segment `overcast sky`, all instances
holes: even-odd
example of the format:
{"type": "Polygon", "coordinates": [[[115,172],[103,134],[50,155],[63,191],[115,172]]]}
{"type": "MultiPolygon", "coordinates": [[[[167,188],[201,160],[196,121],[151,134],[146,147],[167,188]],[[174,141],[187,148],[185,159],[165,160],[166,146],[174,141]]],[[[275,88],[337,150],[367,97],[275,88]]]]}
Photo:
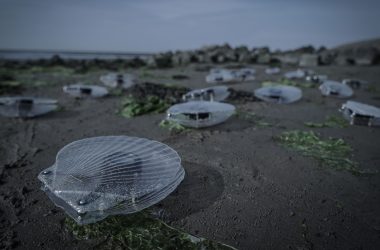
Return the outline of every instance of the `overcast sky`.
{"type": "Polygon", "coordinates": [[[302,0],[163,0],[15,0],[0,0],[0,48],[25,49],[49,49],[148,52],[181,49],[191,49],[210,44],[220,44],[227,42],[234,46],[245,44],[249,46],[269,46],[273,49],[287,49],[309,44],[316,46],[324,45],[331,47],[343,43],[371,38],[380,37],[380,0],[322,0],[316,1],[302,0]]]}

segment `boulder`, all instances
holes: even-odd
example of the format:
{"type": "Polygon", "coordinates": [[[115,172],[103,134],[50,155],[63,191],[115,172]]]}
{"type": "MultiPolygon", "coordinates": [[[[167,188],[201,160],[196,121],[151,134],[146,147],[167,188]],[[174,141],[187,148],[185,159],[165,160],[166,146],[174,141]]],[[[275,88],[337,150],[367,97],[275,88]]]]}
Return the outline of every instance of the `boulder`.
{"type": "Polygon", "coordinates": [[[319,56],[315,54],[302,54],[300,58],[299,65],[299,66],[304,67],[313,67],[318,65],[319,60],[319,56]]]}
{"type": "Polygon", "coordinates": [[[277,56],[273,57],[282,63],[282,64],[295,65],[299,65],[300,59],[300,55],[295,53],[288,53],[286,54],[275,55],[277,56]]]}
{"type": "Polygon", "coordinates": [[[268,64],[270,63],[272,58],[270,54],[268,53],[261,53],[263,54],[258,54],[256,57],[256,62],[259,64],[268,64]]]}
{"type": "Polygon", "coordinates": [[[172,60],[173,66],[176,66],[187,65],[191,62],[192,54],[190,52],[186,51],[178,51],[173,55],[172,60]]]}

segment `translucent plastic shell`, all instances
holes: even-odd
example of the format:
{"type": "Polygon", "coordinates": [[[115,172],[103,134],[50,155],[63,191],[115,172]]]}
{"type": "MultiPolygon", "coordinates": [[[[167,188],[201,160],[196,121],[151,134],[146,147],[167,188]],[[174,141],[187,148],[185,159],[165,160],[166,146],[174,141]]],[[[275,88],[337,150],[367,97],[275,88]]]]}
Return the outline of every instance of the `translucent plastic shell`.
{"type": "Polygon", "coordinates": [[[224,69],[214,69],[209,72],[211,73],[206,76],[206,82],[209,83],[225,83],[237,81],[237,75],[232,73],[231,71],[224,69]]]}
{"type": "Polygon", "coordinates": [[[150,206],[162,200],[174,190],[184,178],[184,170],[181,165],[181,159],[173,149],[162,143],[146,139],[126,136],[106,136],[83,139],[69,144],[60,150],[57,155],[55,165],[41,172],[38,177],[43,184],[43,189],[56,205],[62,208],[75,220],[80,224],[92,223],[103,219],[109,215],[134,213],[150,206]]]}
{"type": "Polygon", "coordinates": [[[136,83],[136,78],[131,74],[126,74],[128,73],[123,74],[115,73],[110,73],[100,77],[100,81],[105,85],[111,88],[115,88],[120,87],[124,89],[126,89],[132,86],[136,83]]]}
{"type": "Polygon", "coordinates": [[[278,86],[273,86],[263,87],[256,90],[255,91],[255,95],[256,97],[265,101],[270,102],[284,104],[295,102],[302,98],[302,92],[299,88],[291,86],[287,86],[277,85],[278,86]]]}
{"type": "Polygon", "coordinates": [[[8,117],[18,117],[29,118],[42,115],[48,113],[57,109],[58,105],[57,101],[52,99],[39,98],[27,97],[0,97],[0,115],[8,117]]]}
{"type": "Polygon", "coordinates": [[[167,119],[174,121],[184,126],[197,128],[204,127],[212,126],[223,122],[227,120],[235,111],[235,107],[229,104],[217,102],[203,101],[190,101],[190,102],[179,104],[174,105],[167,110],[167,119]]]}
{"type": "Polygon", "coordinates": [[[353,101],[348,101],[344,104],[343,104],[340,111],[342,112],[344,117],[349,121],[351,125],[359,125],[376,126],[380,126],[380,108],[373,106],[353,101]]]}
{"type": "Polygon", "coordinates": [[[228,87],[224,86],[217,86],[213,87],[201,89],[198,89],[191,91],[184,95],[183,96],[183,100],[186,101],[202,100],[209,101],[222,101],[226,99],[230,94],[228,87]]]}
{"type": "Polygon", "coordinates": [[[108,90],[105,87],[93,85],[73,84],[75,85],[71,85],[65,86],[63,87],[63,91],[68,94],[74,97],[94,97],[96,98],[105,96],[108,94],[108,90]]]}
{"type": "Polygon", "coordinates": [[[353,90],[347,85],[343,84],[339,82],[328,80],[329,81],[325,81],[319,88],[323,96],[332,96],[340,98],[347,98],[352,96],[353,94],[353,90]]]}
{"type": "Polygon", "coordinates": [[[255,78],[255,69],[251,68],[243,68],[236,70],[221,69],[217,68],[218,69],[211,69],[209,75],[206,76],[206,82],[211,83],[220,83],[237,82],[254,80],[255,78]]]}

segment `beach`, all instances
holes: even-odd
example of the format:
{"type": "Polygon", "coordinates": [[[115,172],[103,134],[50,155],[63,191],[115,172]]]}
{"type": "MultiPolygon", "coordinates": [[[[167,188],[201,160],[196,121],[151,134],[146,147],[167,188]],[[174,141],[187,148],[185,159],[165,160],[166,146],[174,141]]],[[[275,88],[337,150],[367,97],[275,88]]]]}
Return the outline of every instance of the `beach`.
{"type": "MultiPolygon", "coordinates": [[[[95,242],[76,239],[64,226],[65,212],[54,205],[40,188],[42,183],[36,177],[42,170],[53,165],[58,151],[68,143],[88,137],[111,135],[123,135],[141,137],[163,142],[178,152],[186,173],[184,180],[174,192],[154,207],[167,224],[191,234],[227,244],[238,249],[373,249],[380,245],[380,176],[378,172],[380,164],[380,129],[375,127],[349,125],[342,127],[315,127],[305,126],[306,122],[321,123],[329,117],[343,117],[338,110],[346,100],[322,96],[317,86],[301,87],[303,94],[302,100],[288,105],[235,99],[230,101],[238,112],[225,122],[211,127],[174,132],[158,126],[165,117],[165,113],[143,115],[128,119],[118,114],[122,100],[128,95],[128,91],[96,99],[87,98],[77,99],[65,95],[61,89],[65,85],[79,82],[100,85],[99,77],[109,71],[103,69],[80,73],[61,71],[57,73],[53,71],[25,72],[25,80],[32,83],[24,85],[16,95],[45,97],[57,99],[60,107],[58,111],[32,119],[11,119],[0,116],[0,219],[1,247],[19,249],[85,249],[94,247],[95,242]],[[329,168],[316,159],[305,155],[280,143],[278,137],[289,131],[312,131],[322,139],[335,138],[344,140],[352,149],[349,159],[356,163],[356,174],[345,169],[329,168]]],[[[197,64],[166,69],[126,68],[126,72],[136,75],[141,85],[145,82],[192,89],[211,86],[204,81],[208,71],[197,64]],[[185,75],[188,79],[173,79],[172,75],[185,75]]],[[[321,66],[309,67],[314,71],[339,81],[346,78],[364,79],[375,87],[355,89],[354,96],[349,99],[380,107],[380,66],[321,66]]],[[[277,81],[282,75],[265,75],[265,65],[248,65],[256,69],[256,80],[227,84],[230,88],[253,93],[265,81],[277,81]]],[[[282,66],[282,73],[297,67],[282,66]]]]}

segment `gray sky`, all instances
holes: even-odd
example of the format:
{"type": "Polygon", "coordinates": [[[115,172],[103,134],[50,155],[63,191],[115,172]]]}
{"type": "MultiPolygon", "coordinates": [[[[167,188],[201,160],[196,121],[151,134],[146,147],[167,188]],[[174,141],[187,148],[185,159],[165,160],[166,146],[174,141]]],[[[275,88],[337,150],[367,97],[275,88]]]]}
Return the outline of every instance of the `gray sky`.
{"type": "Polygon", "coordinates": [[[371,38],[380,37],[380,0],[321,0],[317,1],[303,0],[182,0],[35,0],[0,0],[0,48],[25,49],[54,49],[144,52],[198,48],[203,45],[229,43],[234,46],[244,44],[250,46],[269,46],[273,49],[287,49],[309,44],[317,46],[324,45],[329,47],[348,42],[371,38]]]}

